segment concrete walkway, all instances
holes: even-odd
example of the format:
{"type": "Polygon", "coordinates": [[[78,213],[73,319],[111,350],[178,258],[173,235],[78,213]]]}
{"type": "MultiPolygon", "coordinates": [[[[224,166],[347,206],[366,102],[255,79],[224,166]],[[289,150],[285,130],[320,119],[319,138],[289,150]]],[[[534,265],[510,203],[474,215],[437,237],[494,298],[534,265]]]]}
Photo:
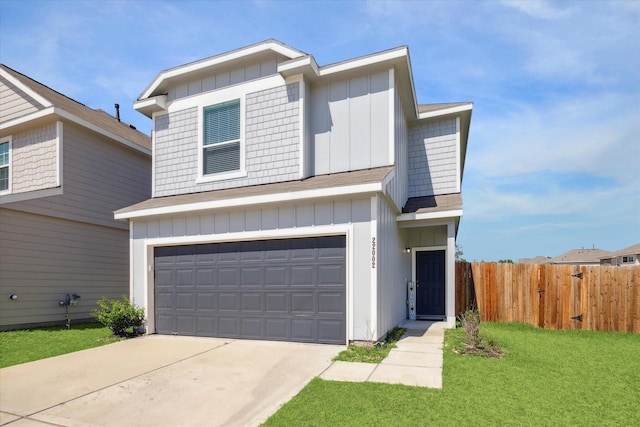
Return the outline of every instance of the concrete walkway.
{"type": "Polygon", "coordinates": [[[387,357],[379,364],[336,361],[320,375],[321,379],[338,381],[361,382],[376,382],[435,388],[442,388],[443,349],[445,322],[415,321],[408,320],[399,326],[407,328],[407,332],[397,343],[397,348],[392,349],[387,357]]]}

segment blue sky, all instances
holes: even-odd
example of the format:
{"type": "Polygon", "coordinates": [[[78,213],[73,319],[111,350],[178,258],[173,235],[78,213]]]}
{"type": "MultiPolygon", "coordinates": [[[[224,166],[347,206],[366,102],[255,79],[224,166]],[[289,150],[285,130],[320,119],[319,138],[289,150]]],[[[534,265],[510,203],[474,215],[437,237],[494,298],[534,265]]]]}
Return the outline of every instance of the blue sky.
{"type": "Polygon", "coordinates": [[[13,68],[93,108],[113,112],[113,103],[121,104],[121,117],[146,133],[150,131],[151,121],[133,110],[131,105],[159,71],[272,38],[313,55],[320,66],[404,45],[409,46],[418,103],[473,101],[474,106],[463,187],[464,213],[457,239],[468,260],[516,259],[538,255],[555,256],[575,248],[598,248],[614,251],[640,242],[640,1],[498,1],[352,2],[236,1],[232,2],[182,1],[0,1],[0,61],[13,68]]]}

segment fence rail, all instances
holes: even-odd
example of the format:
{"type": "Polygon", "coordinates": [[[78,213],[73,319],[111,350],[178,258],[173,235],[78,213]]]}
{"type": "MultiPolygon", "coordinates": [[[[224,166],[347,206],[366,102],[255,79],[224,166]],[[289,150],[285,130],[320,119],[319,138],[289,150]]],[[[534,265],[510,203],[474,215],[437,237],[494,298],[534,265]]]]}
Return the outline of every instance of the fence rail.
{"type": "Polygon", "coordinates": [[[508,322],[513,321],[526,323],[549,329],[581,329],[611,331],[632,331],[640,334],[640,267],[583,266],[492,263],[457,263],[456,268],[456,312],[461,313],[467,307],[474,305],[478,307],[482,321],[508,322]]]}

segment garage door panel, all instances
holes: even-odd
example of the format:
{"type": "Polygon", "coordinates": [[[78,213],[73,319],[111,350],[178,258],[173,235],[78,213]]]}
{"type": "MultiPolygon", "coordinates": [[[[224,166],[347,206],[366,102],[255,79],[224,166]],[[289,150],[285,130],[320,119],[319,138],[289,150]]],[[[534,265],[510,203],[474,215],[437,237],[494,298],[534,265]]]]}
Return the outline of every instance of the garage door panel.
{"type": "Polygon", "coordinates": [[[218,320],[219,327],[218,330],[218,334],[223,337],[236,337],[240,336],[241,332],[240,323],[240,318],[236,317],[221,316],[218,320]]]}
{"type": "Polygon", "coordinates": [[[196,309],[201,312],[204,311],[213,311],[217,309],[216,300],[217,294],[212,292],[198,292],[196,298],[196,309]]]}
{"type": "Polygon", "coordinates": [[[287,283],[289,283],[289,268],[286,266],[267,266],[264,270],[264,274],[265,280],[264,284],[268,287],[271,286],[286,286],[287,283]]]}
{"type": "Polygon", "coordinates": [[[239,267],[226,267],[218,269],[218,273],[217,280],[218,287],[230,287],[234,288],[238,286],[239,280],[239,267]]]}
{"type": "Polygon", "coordinates": [[[303,287],[301,286],[313,287],[317,283],[317,279],[316,268],[310,265],[297,265],[291,267],[291,285],[294,287],[303,287]]]}
{"type": "Polygon", "coordinates": [[[332,264],[328,265],[318,265],[318,279],[317,284],[320,286],[337,286],[342,287],[344,282],[345,273],[345,269],[344,265],[336,264],[332,264]]]}
{"type": "Polygon", "coordinates": [[[325,314],[330,313],[339,314],[343,312],[345,303],[344,294],[336,292],[335,293],[327,292],[318,292],[318,313],[325,314]]]}
{"type": "Polygon", "coordinates": [[[239,294],[236,292],[220,292],[218,299],[218,311],[223,312],[231,311],[232,312],[236,312],[240,310],[239,299],[239,294]]]}
{"type": "Polygon", "coordinates": [[[263,278],[263,271],[261,267],[245,267],[241,269],[240,277],[241,275],[240,284],[243,287],[252,287],[261,286],[263,278]]]}
{"type": "Polygon", "coordinates": [[[345,236],[221,243],[155,248],[155,295],[156,333],[198,335],[203,336],[344,344],[346,340],[346,287],[345,236]]]}
{"type": "Polygon", "coordinates": [[[265,321],[265,338],[273,340],[286,340],[289,335],[289,330],[288,326],[289,322],[289,319],[277,318],[266,318],[265,321]]]}
{"type": "Polygon", "coordinates": [[[217,329],[217,318],[213,316],[199,316],[196,318],[197,330],[196,329],[197,335],[204,336],[215,336],[217,329]]]}
{"type": "Polygon", "coordinates": [[[192,315],[176,315],[177,334],[186,334],[191,332],[195,330],[195,317],[192,315]]]}
{"type": "Polygon", "coordinates": [[[263,327],[264,319],[260,318],[248,318],[244,317],[241,321],[242,326],[241,335],[246,338],[253,338],[257,339],[263,337],[264,335],[263,327]]]}
{"type": "Polygon", "coordinates": [[[241,302],[242,300],[241,309],[244,312],[263,312],[264,310],[262,306],[262,301],[263,293],[255,293],[243,292],[241,295],[241,302]]]}
{"type": "Polygon", "coordinates": [[[295,292],[291,294],[291,309],[292,313],[311,313],[315,312],[314,296],[314,292],[309,292],[303,293],[299,292],[295,292]]]}
{"type": "Polygon", "coordinates": [[[299,341],[314,341],[313,326],[314,321],[310,319],[292,319],[291,324],[291,336],[292,340],[299,341]]]}
{"type": "Polygon", "coordinates": [[[269,292],[265,294],[265,312],[269,314],[270,313],[280,313],[287,312],[289,307],[288,296],[288,292],[269,292]]]}
{"type": "Polygon", "coordinates": [[[193,310],[195,303],[195,295],[192,293],[186,293],[178,292],[175,297],[176,305],[176,309],[181,310],[193,310]]]}
{"type": "Polygon", "coordinates": [[[180,269],[176,271],[175,285],[179,287],[183,286],[186,287],[193,287],[195,283],[194,279],[195,277],[195,269],[180,269]]]}

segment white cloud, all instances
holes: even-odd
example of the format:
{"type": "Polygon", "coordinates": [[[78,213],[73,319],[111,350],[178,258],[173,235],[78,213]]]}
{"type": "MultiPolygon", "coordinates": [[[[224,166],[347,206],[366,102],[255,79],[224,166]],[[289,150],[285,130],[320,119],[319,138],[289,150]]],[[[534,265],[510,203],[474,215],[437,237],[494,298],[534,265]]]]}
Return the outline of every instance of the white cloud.
{"type": "Polygon", "coordinates": [[[505,6],[516,9],[534,18],[545,19],[557,19],[566,16],[569,12],[565,9],[559,9],[552,6],[551,2],[543,0],[505,0],[500,2],[505,6]]]}

